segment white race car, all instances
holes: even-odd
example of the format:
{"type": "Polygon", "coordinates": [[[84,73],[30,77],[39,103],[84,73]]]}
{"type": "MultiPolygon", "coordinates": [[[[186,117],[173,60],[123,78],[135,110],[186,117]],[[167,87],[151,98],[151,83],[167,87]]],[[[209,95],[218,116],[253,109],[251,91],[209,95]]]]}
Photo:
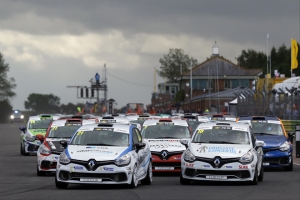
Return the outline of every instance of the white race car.
{"type": "Polygon", "coordinates": [[[147,142],[143,140],[139,131],[136,127],[125,124],[100,123],[93,125],[85,125],[80,127],[69,142],[65,141],[59,142],[65,147],[65,151],[60,156],[56,171],[55,182],[57,188],[67,188],[68,184],[127,184],[132,188],[136,187],[140,180],[142,184],[149,185],[152,183],[152,168],[151,153],[147,142]]]}
{"type": "Polygon", "coordinates": [[[247,124],[225,121],[227,122],[212,122],[200,124],[190,140],[181,139],[181,143],[186,145],[187,149],[183,154],[181,160],[181,166],[182,168],[180,178],[181,184],[189,184],[191,180],[212,181],[247,181],[255,185],[256,185],[258,181],[262,181],[264,172],[262,167],[263,161],[263,152],[262,147],[265,143],[262,141],[256,140],[251,128],[247,124]]]}
{"type": "Polygon", "coordinates": [[[73,135],[79,128],[81,126],[87,124],[95,124],[94,120],[77,119],[73,118],[69,118],[65,119],[54,120],[47,130],[45,137],[37,135],[37,137],[42,143],[39,148],[37,152],[37,175],[40,176],[46,175],[47,172],[55,172],[57,163],[59,156],[64,149],[59,142],[63,140],[69,141],[73,135]]]}
{"type": "Polygon", "coordinates": [[[180,139],[185,138],[191,137],[191,133],[188,124],[186,120],[166,118],[160,118],[162,119],[150,120],[146,120],[143,125],[142,133],[142,137],[148,141],[150,148],[152,156],[153,166],[153,172],[164,172],[162,173],[171,172],[180,172],[181,168],[181,156],[185,149],[185,146],[180,143],[180,139]]]}

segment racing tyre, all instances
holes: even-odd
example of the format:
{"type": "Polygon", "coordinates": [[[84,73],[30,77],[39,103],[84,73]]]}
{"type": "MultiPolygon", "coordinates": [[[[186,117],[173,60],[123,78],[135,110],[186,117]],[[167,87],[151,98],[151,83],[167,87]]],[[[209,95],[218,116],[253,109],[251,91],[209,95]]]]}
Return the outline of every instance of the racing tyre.
{"type": "Polygon", "coordinates": [[[180,183],[183,185],[189,185],[190,184],[190,180],[183,178],[181,172],[180,173],[180,183]]]}
{"type": "Polygon", "coordinates": [[[25,152],[25,147],[22,146],[22,143],[21,146],[21,155],[26,156],[27,156],[29,155],[30,154],[25,152]]]}
{"type": "Polygon", "coordinates": [[[68,183],[65,183],[57,181],[56,174],[55,177],[55,184],[58,189],[66,189],[68,187],[68,183]]]}
{"type": "Polygon", "coordinates": [[[287,171],[293,171],[293,160],[292,158],[290,165],[289,166],[284,168],[286,172],[287,171]]]}
{"type": "Polygon", "coordinates": [[[141,184],[146,185],[151,185],[152,181],[153,174],[152,173],[152,163],[150,160],[147,172],[147,176],[142,180],[141,179],[141,184]]]}
{"type": "Polygon", "coordinates": [[[38,166],[37,167],[37,176],[45,176],[46,174],[47,173],[43,171],[39,171],[38,166]]]}
{"type": "Polygon", "coordinates": [[[23,155],[24,155],[24,151],[22,147],[22,144],[20,144],[20,154],[23,155]]]}
{"type": "Polygon", "coordinates": [[[259,182],[263,181],[264,175],[264,170],[263,165],[262,163],[260,171],[260,175],[258,177],[258,181],[261,181],[259,182]]]}
{"type": "Polygon", "coordinates": [[[252,181],[250,181],[250,184],[253,185],[257,185],[258,183],[258,176],[257,167],[256,167],[254,176],[252,181]]]}
{"type": "Polygon", "coordinates": [[[138,185],[138,181],[136,176],[137,172],[137,165],[135,165],[132,173],[132,178],[131,182],[129,186],[129,188],[133,188],[132,189],[136,187],[138,185]]]}

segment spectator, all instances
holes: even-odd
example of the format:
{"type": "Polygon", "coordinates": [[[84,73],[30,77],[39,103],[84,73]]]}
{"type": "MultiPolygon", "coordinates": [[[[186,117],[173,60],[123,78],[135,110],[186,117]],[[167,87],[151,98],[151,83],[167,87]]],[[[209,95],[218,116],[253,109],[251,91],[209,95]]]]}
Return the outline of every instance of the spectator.
{"type": "Polygon", "coordinates": [[[184,111],[181,106],[178,111],[178,113],[183,114],[184,114],[184,111]]]}
{"type": "Polygon", "coordinates": [[[98,87],[100,84],[100,76],[97,72],[95,76],[96,84],[98,87]]]}
{"type": "Polygon", "coordinates": [[[203,112],[201,108],[198,109],[198,114],[201,115],[203,115],[203,112]]]}

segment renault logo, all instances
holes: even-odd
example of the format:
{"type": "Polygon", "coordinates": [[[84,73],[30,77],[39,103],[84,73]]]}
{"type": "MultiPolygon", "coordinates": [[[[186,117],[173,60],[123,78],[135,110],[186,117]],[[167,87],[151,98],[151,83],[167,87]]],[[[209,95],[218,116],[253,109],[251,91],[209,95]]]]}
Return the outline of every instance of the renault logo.
{"type": "Polygon", "coordinates": [[[219,158],[216,158],[214,161],[215,166],[218,167],[219,166],[221,162],[219,158]]]}
{"type": "Polygon", "coordinates": [[[90,170],[93,170],[93,168],[95,165],[95,160],[90,160],[88,164],[90,170]]]}
{"type": "Polygon", "coordinates": [[[167,151],[162,151],[161,154],[164,160],[165,158],[166,160],[166,158],[168,155],[167,151]]]}

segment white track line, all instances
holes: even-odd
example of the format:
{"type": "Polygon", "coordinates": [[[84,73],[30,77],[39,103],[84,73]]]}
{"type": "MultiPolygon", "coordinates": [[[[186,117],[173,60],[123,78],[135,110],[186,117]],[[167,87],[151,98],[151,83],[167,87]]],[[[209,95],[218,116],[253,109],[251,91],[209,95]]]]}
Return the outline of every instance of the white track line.
{"type": "Polygon", "coordinates": [[[300,166],[300,164],[296,163],[292,163],[295,165],[296,165],[300,166]]]}

